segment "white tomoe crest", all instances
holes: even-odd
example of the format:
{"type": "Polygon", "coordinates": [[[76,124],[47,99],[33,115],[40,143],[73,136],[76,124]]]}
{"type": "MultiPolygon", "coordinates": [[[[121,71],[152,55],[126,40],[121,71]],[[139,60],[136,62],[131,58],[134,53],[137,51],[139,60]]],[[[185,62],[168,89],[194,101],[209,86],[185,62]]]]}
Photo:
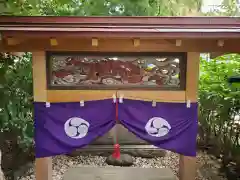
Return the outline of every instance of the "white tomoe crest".
{"type": "Polygon", "coordinates": [[[64,127],[65,132],[67,135],[68,136],[75,139],[79,139],[85,137],[87,135],[90,124],[85,120],[81,118],[77,117],[73,117],[69,119],[68,119],[65,124],[64,127]]]}
{"type": "Polygon", "coordinates": [[[167,135],[169,132],[171,128],[170,124],[164,119],[160,117],[155,117],[151,118],[146,124],[145,127],[146,132],[151,136],[157,137],[161,137],[167,135]]]}

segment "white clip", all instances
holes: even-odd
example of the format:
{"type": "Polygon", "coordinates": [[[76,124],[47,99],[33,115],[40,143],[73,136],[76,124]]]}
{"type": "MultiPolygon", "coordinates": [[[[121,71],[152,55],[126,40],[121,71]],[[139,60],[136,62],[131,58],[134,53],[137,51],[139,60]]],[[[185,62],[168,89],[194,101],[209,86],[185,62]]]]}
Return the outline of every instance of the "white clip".
{"type": "Polygon", "coordinates": [[[181,46],[182,44],[182,40],[176,40],[176,46],[181,46]]]}
{"type": "Polygon", "coordinates": [[[224,40],[218,40],[217,43],[219,47],[223,47],[224,45],[224,40]]]}
{"type": "Polygon", "coordinates": [[[156,107],[156,103],[157,105],[156,101],[152,101],[152,107],[156,107]]]}
{"type": "Polygon", "coordinates": [[[123,103],[123,99],[124,95],[122,93],[119,98],[119,103],[123,103]]]}
{"type": "Polygon", "coordinates": [[[113,103],[116,103],[117,99],[116,95],[114,93],[112,97],[113,97],[113,103]]]}
{"type": "Polygon", "coordinates": [[[81,100],[80,102],[80,106],[83,107],[84,105],[84,100],[81,100]]]}
{"type": "Polygon", "coordinates": [[[187,100],[187,108],[190,108],[191,106],[191,101],[189,100],[187,100]]]}
{"type": "Polygon", "coordinates": [[[46,102],[46,107],[49,108],[50,106],[50,102],[46,102]]]}

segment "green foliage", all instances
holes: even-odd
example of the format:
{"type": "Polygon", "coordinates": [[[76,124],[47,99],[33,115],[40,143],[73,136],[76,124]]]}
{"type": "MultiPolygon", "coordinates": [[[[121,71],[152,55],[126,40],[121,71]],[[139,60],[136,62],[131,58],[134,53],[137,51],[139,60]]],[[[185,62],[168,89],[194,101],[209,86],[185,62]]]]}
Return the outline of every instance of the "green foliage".
{"type": "Polygon", "coordinates": [[[1,76],[1,87],[0,96],[1,100],[0,109],[0,128],[1,132],[11,132],[19,135],[18,139],[19,141],[19,145],[23,147],[23,149],[32,145],[33,133],[32,103],[32,84],[31,61],[31,54],[27,53],[22,57],[17,57],[3,54],[1,58],[0,72],[2,72],[1,76]]]}
{"type": "Polygon", "coordinates": [[[79,16],[170,16],[185,15],[194,10],[199,11],[202,3],[202,0],[144,0],[80,0],[18,0],[9,0],[4,2],[4,7],[5,11],[0,11],[0,14],[11,15],[47,15],[64,16],[68,15],[79,16]]]}
{"type": "Polygon", "coordinates": [[[236,160],[240,166],[239,156],[240,152],[240,120],[236,122],[236,118],[240,116],[240,89],[236,88],[232,86],[228,83],[228,77],[233,76],[240,75],[240,55],[236,54],[228,54],[208,61],[202,58],[201,61],[200,71],[201,71],[199,86],[199,93],[200,111],[199,118],[200,132],[199,136],[201,143],[205,146],[212,146],[216,150],[215,155],[220,156],[220,154],[223,154],[223,161],[226,166],[230,160],[236,160]]]}
{"type": "Polygon", "coordinates": [[[239,6],[236,0],[224,0],[221,5],[215,6],[210,12],[204,13],[201,12],[201,9],[203,2],[202,0],[135,0],[0,0],[0,14],[5,15],[40,16],[39,15],[47,16],[45,15],[64,16],[129,16],[180,16],[191,15],[222,16],[240,16],[239,6]]]}
{"type": "Polygon", "coordinates": [[[207,16],[234,16],[239,17],[240,15],[240,5],[238,0],[223,0],[221,4],[214,7],[213,8],[210,12],[206,13],[207,16]]]}
{"type": "Polygon", "coordinates": [[[183,16],[187,15],[202,16],[239,16],[240,14],[239,8],[240,9],[239,5],[236,0],[224,0],[221,5],[215,6],[210,12],[204,13],[201,12],[201,8],[203,4],[203,0],[0,0],[0,15],[10,15],[33,16],[90,16],[183,16]]]}

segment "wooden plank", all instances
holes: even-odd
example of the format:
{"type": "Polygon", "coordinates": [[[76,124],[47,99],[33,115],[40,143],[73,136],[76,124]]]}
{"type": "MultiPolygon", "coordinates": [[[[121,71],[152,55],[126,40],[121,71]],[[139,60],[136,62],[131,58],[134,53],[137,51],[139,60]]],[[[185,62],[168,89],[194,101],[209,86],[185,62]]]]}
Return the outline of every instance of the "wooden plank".
{"type": "Polygon", "coordinates": [[[47,90],[47,101],[50,102],[80,102],[80,100],[88,101],[95,100],[101,100],[106,99],[113,98],[113,95],[117,93],[116,92],[115,90],[47,90]]]}
{"type": "Polygon", "coordinates": [[[63,180],[101,180],[99,179],[108,180],[131,180],[135,179],[140,180],[177,180],[177,178],[173,173],[170,168],[147,168],[127,167],[74,167],[76,168],[72,168],[68,169],[64,176],[63,180]]]}
{"type": "Polygon", "coordinates": [[[179,164],[179,180],[194,180],[196,176],[196,172],[197,158],[195,157],[191,157],[180,155],[179,164]]]}
{"type": "Polygon", "coordinates": [[[58,38],[58,46],[51,46],[49,42],[49,38],[39,38],[25,39],[25,41],[18,44],[12,46],[8,46],[4,43],[0,44],[0,51],[5,51],[9,52],[14,51],[67,51],[90,51],[113,52],[231,52],[240,53],[240,46],[236,46],[240,41],[240,39],[228,39],[224,41],[225,43],[223,47],[219,47],[217,44],[217,39],[202,39],[204,40],[196,39],[182,39],[182,46],[176,46],[175,41],[172,43],[163,39],[153,38],[155,39],[141,39],[141,45],[135,48],[130,38],[137,38],[135,37],[129,37],[129,39],[118,39],[108,38],[110,39],[103,38],[99,38],[99,46],[92,46],[92,42],[90,38],[75,38],[58,38]],[[39,43],[32,43],[37,42],[39,43]]]}
{"type": "Polygon", "coordinates": [[[14,37],[18,36],[26,38],[30,37],[34,38],[36,37],[40,38],[49,37],[68,37],[77,38],[81,37],[88,38],[94,37],[101,38],[127,38],[131,37],[146,38],[165,38],[170,39],[174,38],[179,39],[185,38],[183,39],[214,39],[212,38],[219,39],[239,39],[239,29],[233,28],[232,29],[218,28],[213,30],[208,28],[207,29],[195,28],[191,29],[187,28],[164,28],[166,29],[160,28],[136,28],[130,27],[126,28],[100,27],[60,27],[62,28],[56,27],[50,27],[46,28],[42,27],[0,27],[0,31],[5,31],[3,36],[14,37]],[[28,31],[28,33],[25,32],[28,31]]]}
{"type": "Polygon", "coordinates": [[[36,180],[52,180],[52,158],[50,157],[46,158],[36,158],[35,164],[35,168],[36,180]]]}
{"type": "MultiPolygon", "coordinates": [[[[146,17],[136,16],[131,17],[129,16],[110,16],[112,17],[90,16],[86,17],[86,16],[79,17],[73,16],[52,16],[48,17],[44,16],[27,16],[23,17],[11,16],[3,16],[0,20],[1,23],[9,24],[18,22],[22,26],[33,26],[37,24],[40,25],[45,26],[47,25],[53,27],[66,25],[67,27],[77,25],[83,25],[84,27],[88,26],[92,27],[101,26],[128,26],[132,27],[133,26],[137,27],[139,26],[156,28],[157,27],[179,27],[179,25],[190,28],[198,27],[202,28],[231,27],[239,27],[240,23],[239,21],[239,17],[199,17],[201,16],[195,17],[185,17],[187,16],[181,17],[161,17],[153,16],[155,17],[144,16],[146,17]]],[[[190,11],[195,11],[194,9],[190,11]]],[[[192,13],[195,14],[195,12],[192,13]]]]}
{"type": "MultiPolygon", "coordinates": [[[[189,52],[187,56],[187,63],[186,82],[186,100],[190,100],[192,102],[197,102],[198,96],[197,98],[198,92],[197,94],[198,90],[199,70],[200,54],[196,52],[189,52]]],[[[190,157],[182,155],[180,155],[179,162],[179,176],[180,180],[191,180],[195,179],[196,173],[196,157],[190,157]]]]}
{"type": "MultiPolygon", "coordinates": [[[[46,69],[45,52],[41,51],[43,52],[33,52],[32,54],[32,58],[33,78],[33,83],[34,101],[37,102],[46,102],[47,98],[46,87],[47,87],[46,80],[46,69]]],[[[52,158],[50,157],[46,158],[36,158],[35,165],[36,180],[52,180],[52,158]]]]}
{"type": "Polygon", "coordinates": [[[186,81],[186,100],[190,100],[192,102],[196,102],[198,98],[198,86],[199,74],[199,70],[200,54],[196,52],[189,52],[187,56],[187,64],[186,81]]]}
{"type": "MultiPolygon", "coordinates": [[[[47,102],[78,102],[81,100],[87,101],[96,100],[100,100],[112,98],[113,96],[116,92],[115,90],[47,90],[47,102]]],[[[138,90],[132,91],[130,90],[126,91],[122,90],[124,91],[117,91],[118,96],[122,95],[123,93],[125,99],[126,98],[136,100],[154,101],[159,102],[186,102],[185,91],[136,91],[138,90]]]]}
{"type": "Polygon", "coordinates": [[[32,59],[33,77],[33,81],[34,97],[34,101],[42,102],[46,102],[47,98],[46,87],[47,87],[46,78],[46,65],[45,56],[45,52],[41,51],[42,52],[33,52],[32,55],[32,59]]]}
{"type": "Polygon", "coordinates": [[[120,97],[122,94],[126,99],[141,100],[148,101],[165,102],[186,102],[185,91],[135,91],[127,90],[129,91],[121,90],[117,92],[117,96],[120,97]]]}

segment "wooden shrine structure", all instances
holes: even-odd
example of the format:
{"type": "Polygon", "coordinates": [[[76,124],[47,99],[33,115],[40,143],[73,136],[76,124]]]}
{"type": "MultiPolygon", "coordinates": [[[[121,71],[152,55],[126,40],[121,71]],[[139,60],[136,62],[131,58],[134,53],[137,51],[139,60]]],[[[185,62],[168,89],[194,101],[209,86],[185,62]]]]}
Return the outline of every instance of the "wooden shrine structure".
{"type": "MultiPolygon", "coordinates": [[[[196,102],[198,98],[199,57],[201,53],[209,52],[218,55],[226,53],[240,53],[240,17],[10,17],[4,16],[0,18],[0,52],[32,52],[34,89],[34,100],[41,102],[82,102],[90,100],[96,100],[112,98],[114,93],[118,97],[156,102],[196,102]],[[67,68],[66,71],[55,71],[62,61],[73,68],[77,62],[75,59],[66,59],[62,58],[73,55],[88,61],[92,56],[116,59],[123,57],[126,59],[132,59],[136,64],[128,64],[124,70],[119,70],[118,64],[112,65],[116,69],[109,69],[132,83],[125,85],[119,84],[117,77],[110,77],[106,71],[109,71],[108,65],[96,67],[89,67],[82,61],[79,65],[83,67],[81,72],[88,69],[88,81],[84,81],[82,85],[78,83],[82,77],[78,76],[80,72],[73,72],[67,68]],[[144,81],[145,84],[139,84],[139,79],[143,79],[147,74],[132,73],[128,74],[128,67],[135,68],[136,66],[141,67],[145,66],[149,69],[148,76],[144,81]],[[155,60],[162,69],[157,69],[161,72],[162,76],[158,76],[151,71],[156,67],[155,60]],[[97,76],[102,80],[96,84],[92,85],[97,76]],[[133,59],[138,56],[145,58],[140,59],[133,59]],[[174,74],[169,74],[170,70],[174,74]],[[173,80],[169,80],[170,75],[173,80]],[[54,60],[62,59],[58,61],[54,60]]],[[[180,180],[193,180],[196,172],[196,158],[180,155],[179,166],[179,172],[180,180]]],[[[36,180],[52,180],[52,165],[51,158],[38,158],[36,161],[36,180]]]]}

